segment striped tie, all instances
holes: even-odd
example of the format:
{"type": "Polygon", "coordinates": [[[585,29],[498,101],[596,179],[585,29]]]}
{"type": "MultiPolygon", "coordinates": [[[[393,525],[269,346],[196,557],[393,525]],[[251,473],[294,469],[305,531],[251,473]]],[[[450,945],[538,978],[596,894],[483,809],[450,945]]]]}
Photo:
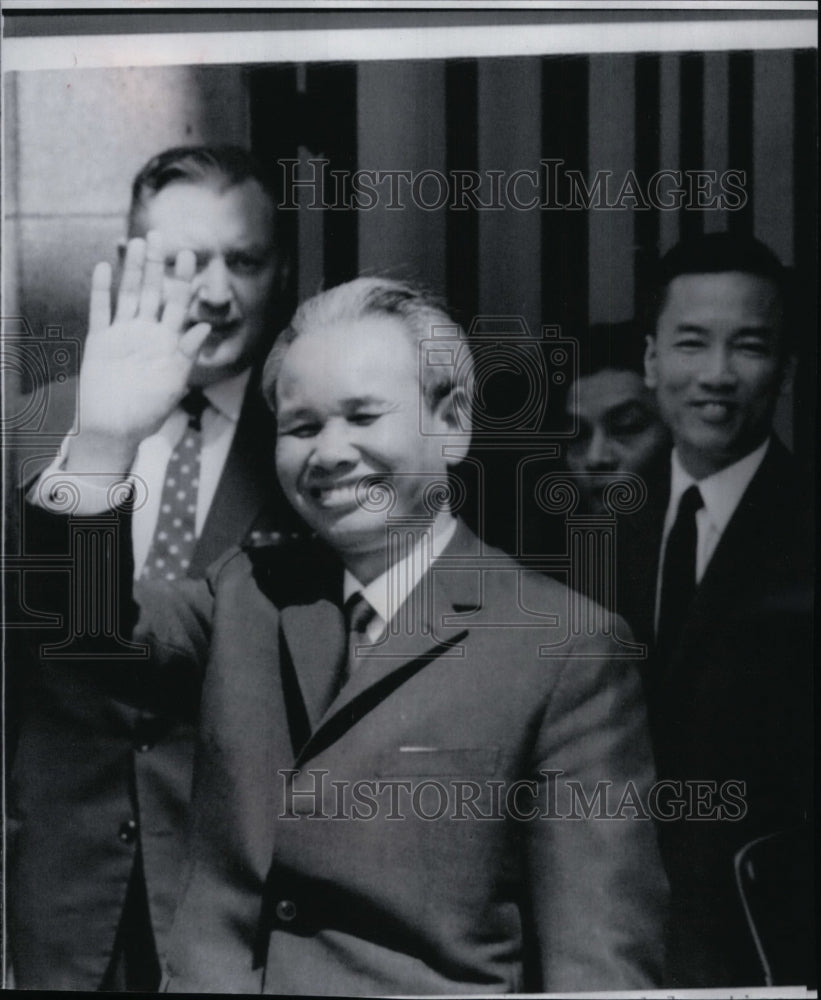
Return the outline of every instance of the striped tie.
{"type": "Polygon", "coordinates": [[[371,644],[367,634],[367,628],[377,613],[360,591],[349,597],[344,606],[344,610],[347,634],[347,658],[341,686],[344,686],[356,670],[361,666],[362,658],[357,655],[357,647],[371,644]]]}

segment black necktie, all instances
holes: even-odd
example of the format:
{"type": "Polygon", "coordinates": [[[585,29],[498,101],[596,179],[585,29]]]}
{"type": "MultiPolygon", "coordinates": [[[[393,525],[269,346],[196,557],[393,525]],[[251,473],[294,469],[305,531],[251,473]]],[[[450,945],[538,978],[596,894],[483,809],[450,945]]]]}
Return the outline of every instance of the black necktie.
{"type": "Polygon", "coordinates": [[[347,682],[361,663],[361,658],[356,655],[357,647],[370,644],[367,634],[367,628],[377,613],[360,591],[351,595],[345,603],[343,610],[345,617],[347,636],[347,657],[341,687],[347,682]]]}
{"type": "Polygon", "coordinates": [[[668,537],[664,556],[657,637],[657,647],[660,659],[665,662],[677,643],[696,588],[696,555],[697,537],[696,512],[703,507],[703,499],[695,483],[682,493],[676,518],[668,537]]]}
{"type": "Polygon", "coordinates": [[[196,513],[199,482],[201,446],[201,416],[209,401],[200,389],[191,389],[178,405],[188,414],[188,424],[182,437],[169,458],[160,501],[160,509],[150,549],[142,573],[142,579],[177,580],[187,575],[196,540],[196,513]]]}

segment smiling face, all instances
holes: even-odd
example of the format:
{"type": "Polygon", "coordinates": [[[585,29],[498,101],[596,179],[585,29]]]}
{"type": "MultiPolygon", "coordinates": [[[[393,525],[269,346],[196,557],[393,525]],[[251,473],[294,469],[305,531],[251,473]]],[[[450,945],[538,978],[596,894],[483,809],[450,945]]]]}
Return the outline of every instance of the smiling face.
{"type": "Polygon", "coordinates": [[[269,329],[270,306],[277,265],[274,244],[274,210],[269,198],[255,179],[221,189],[212,183],[172,182],[151,197],[138,217],[138,225],[132,235],[143,235],[154,228],[162,233],[167,260],[172,268],[178,250],[189,249],[195,253],[197,267],[188,319],[189,325],[204,321],[212,324],[212,330],[200,351],[189,381],[191,385],[207,385],[242,371],[250,364],[264,339],[272,333],[269,329]]]}
{"type": "Polygon", "coordinates": [[[299,515],[333,548],[363,584],[386,570],[386,512],[366,510],[358,500],[356,486],[366,476],[388,484],[397,497],[390,516],[429,515],[421,495],[433,476],[443,478],[449,462],[443,457],[443,435],[454,429],[450,396],[429,407],[421,393],[416,350],[398,319],[391,316],[369,315],[362,318],[310,329],[294,340],[285,353],[276,383],[278,431],[276,454],[277,472],[285,494],[299,515]],[[422,419],[421,406],[430,408],[424,423],[427,434],[421,434],[422,419]]]}
{"type": "Polygon", "coordinates": [[[648,386],[656,389],[660,412],[669,426],[684,469],[699,480],[736,462],[758,447],[769,434],[777,398],[783,381],[785,362],[782,334],[782,311],[776,286],[770,279],[742,272],[679,275],[670,282],[654,336],[649,338],[645,361],[648,386]]]}
{"type": "Polygon", "coordinates": [[[658,414],[655,401],[639,375],[631,370],[608,368],[578,379],[573,386],[567,402],[566,416],[570,421],[575,414],[578,421],[578,435],[568,444],[566,460],[570,470],[580,475],[579,486],[587,510],[591,513],[602,513],[605,509],[603,494],[609,480],[617,479],[619,473],[641,473],[668,444],[668,433],[658,414]]]}

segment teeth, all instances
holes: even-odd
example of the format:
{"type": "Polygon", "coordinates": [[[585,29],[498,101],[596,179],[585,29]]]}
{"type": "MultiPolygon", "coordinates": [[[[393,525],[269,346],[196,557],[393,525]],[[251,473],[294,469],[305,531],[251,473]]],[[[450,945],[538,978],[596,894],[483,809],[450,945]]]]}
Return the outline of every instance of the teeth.
{"type": "Polygon", "coordinates": [[[705,416],[716,418],[725,417],[729,414],[731,409],[729,404],[719,402],[699,403],[699,407],[705,416]]]}
{"type": "Polygon", "coordinates": [[[355,501],[355,485],[349,485],[347,486],[339,486],[324,488],[315,487],[312,491],[315,497],[321,504],[330,506],[334,505],[349,504],[355,501]]]}

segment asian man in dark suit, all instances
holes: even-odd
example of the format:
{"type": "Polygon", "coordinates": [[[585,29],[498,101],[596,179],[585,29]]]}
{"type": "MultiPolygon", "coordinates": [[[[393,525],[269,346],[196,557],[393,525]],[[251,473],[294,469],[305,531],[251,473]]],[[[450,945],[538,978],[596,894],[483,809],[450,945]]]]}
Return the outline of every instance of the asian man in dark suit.
{"type": "Polygon", "coordinates": [[[670,783],[659,832],[673,896],[667,974],[671,985],[732,987],[806,981],[812,977],[809,850],[783,859],[796,877],[757,889],[764,897],[793,892],[778,910],[793,913],[791,925],[781,928],[791,955],[804,957],[773,981],[771,963],[741,892],[743,850],[762,838],[783,837],[783,843],[810,843],[803,825],[810,815],[812,538],[811,509],[792,457],[772,432],[776,403],[794,365],[784,269],[772,252],[759,241],[722,234],[707,235],[675,246],[660,263],[652,334],[647,338],[646,377],[673,436],[673,454],[650,487],[650,504],[620,538],[619,607],[639,635],[654,647],[645,677],[660,780],[670,783]]]}
{"type": "MultiPolygon", "coordinates": [[[[127,510],[115,508],[100,515],[120,536],[121,633],[152,645],[156,668],[123,662],[110,683],[142,683],[157,693],[183,678],[203,679],[190,860],[166,957],[170,990],[320,994],[469,993],[647,987],[657,980],[666,891],[652,825],[638,816],[653,778],[639,679],[632,664],[621,661],[615,635],[624,624],[556,582],[525,570],[500,551],[486,547],[454,514],[460,492],[457,468],[470,442],[470,353],[450,317],[411,286],[369,277],[324,292],[301,306],[266,362],[262,385],[278,419],[277,469],[285,494],[317,538],[306,547],[236,549],[217,562],[204,582],[139,581],[133,592],[127,510]]],[[[96,289],[85,365],[104,353],[123,398],[84,395],[84,433],[72,441],[63,477],[108,470],[108,487],[116,492],[137,441],[171,398],[179,397],[204,332],[194,328],[179,336],[178,307],[166,309],[157,323],[149,304],[121,312],[110,329],[105,280],[96,289]],[[134,389],[135,361],[125,345],[150,327],[152,341],[169,359],[164,380],[148,393],[134,389]]],[[[74,518],[51,511],[57,480],[44,485],[28,513],[35,537],[52,552],[92,538],[99,525],[99,498],[78,489],[74,518]]],[[[59,574],[43,574],[36,603],[70,613],[59,574]]],[[[177,285],[183,287],[192,262],[179,256],[177,285]]]]}
{"type": "MultiPolygon", "coordinates": [[[[10,947],[17,986],[26,988],[155,989],[159,987],[159,962],[173,915],[185,853],[185,838],[197,709],[181,716],[108,697],[80,671],[51,670],[44,664],[21,679],[20,737],[14,758],[8,808],[10,832],[9,895],[10,947]]],[[[195,418],[173,399],[139,443],[130,472],[143,491],[132,525],[137,577],[200,577],[221,552],[255,533],[285,532],[292,514],[273,483],[274,420],[259,391],[259,368],[284,310],[285,247],[279,247],[272,186],[262,169],[245,150],[233,147],[179,147],[154,156],[134,178],[127,230],[132,238],[161,231],[165,250],[152,237],[142,244],[147,268],[160,274],[182,246],[196,253],[196,269],[185,324],[208,323],[211,330],[188,377],[189,399],[200,400],[195,418]],[[181,487],[187,467],[190,493],[185,509],[168,510],[167,486],[176,463],[181,487]],[[188,467],[177,460],[184,445],[194,457],[188,467]]],[[[71,431],[50,471],[58,471],[77,433],[78,380],[50,385],[44,435],[71,431]]],[[[19,458],[25,483],[51,458],[36,442],[19,458]]],[[[104,364],[93,377],[101,388],[110,384],[104,364]]],[[[125,270],[121,302],[133,295],[125,270]]]]}

